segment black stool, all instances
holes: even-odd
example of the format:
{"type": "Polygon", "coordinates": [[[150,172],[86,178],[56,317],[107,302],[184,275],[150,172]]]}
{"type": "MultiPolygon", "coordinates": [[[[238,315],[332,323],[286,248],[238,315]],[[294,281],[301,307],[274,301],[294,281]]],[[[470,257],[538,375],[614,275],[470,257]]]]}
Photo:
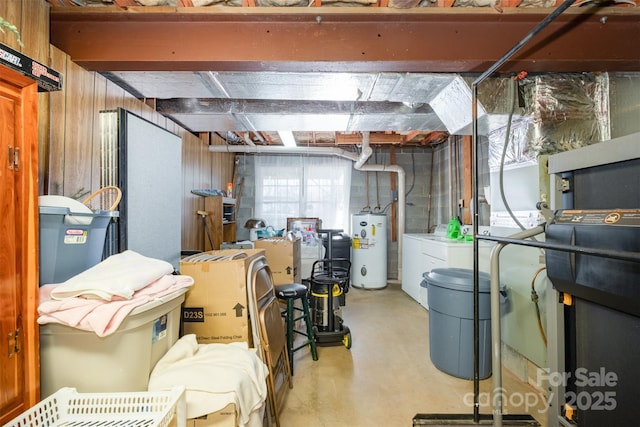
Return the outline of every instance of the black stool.
{"type": "Polygon", "coordinates": [[[314,361],[318,360],[316,344],[310,316],[308,297],[308,289],[306,285],[296,283],[290,284],[274,285],[276,296],[280,299],[286,301],[286,311],[282,314],[285,316],[287,331],[286,330],[287,346],[291,373],[293,376],[293,353],[310,344],[312,357],[314,361]],[[308,338],[304,343],[294,348],[294,336],[295,332],[308,338]],[[294,323],[303,318],[306,325],[306,332],[294,329],[294,323]],[[295,301],[301,299],[303,308],[295,307],[295,301]],[[295,310],[303,313],[296,318],[294,315],[295,310]]]}

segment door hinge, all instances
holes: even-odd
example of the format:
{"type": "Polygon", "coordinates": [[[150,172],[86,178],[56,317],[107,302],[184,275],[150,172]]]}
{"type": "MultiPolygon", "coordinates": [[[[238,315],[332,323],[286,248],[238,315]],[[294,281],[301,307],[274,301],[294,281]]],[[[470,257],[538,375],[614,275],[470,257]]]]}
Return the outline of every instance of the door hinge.
{"type": "Polygon", "coordinates": [[[8,357],[10,358],[14,356],[16,354],[20,352],[20,338],[19,329],[16,329],[15,331],[8,334],[8,357]]]}
{"type": "Polygon", "coordinates": [[[8,169],[11,170],[18,171],[19,169],[19,158],[20,148],[18,147],[8,146],[8,169]]]}

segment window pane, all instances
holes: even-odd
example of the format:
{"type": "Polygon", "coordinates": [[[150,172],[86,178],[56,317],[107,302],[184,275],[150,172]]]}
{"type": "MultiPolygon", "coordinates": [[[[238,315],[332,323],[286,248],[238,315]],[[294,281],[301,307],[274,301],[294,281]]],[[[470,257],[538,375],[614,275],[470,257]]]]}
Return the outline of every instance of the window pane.
{"type": "Polygon", "coordinates": [[[288,217],[317,217],[323,220],[323,228],[340,228],[348,231],[348,207],[352,161],[329,157],[267,156],[258,156],[256,160],[256,215],[264,219],[275,228],[284,228],[288,217]]]}

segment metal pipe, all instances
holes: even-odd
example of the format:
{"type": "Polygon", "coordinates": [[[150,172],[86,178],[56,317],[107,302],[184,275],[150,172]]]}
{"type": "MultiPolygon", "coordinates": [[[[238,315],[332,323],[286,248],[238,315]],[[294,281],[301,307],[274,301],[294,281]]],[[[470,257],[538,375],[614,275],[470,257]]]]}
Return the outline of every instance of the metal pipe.
{"type": "MultiPolygon", "coordinates": [[[[502,400],[503,394],[502,389],[501,356],[501,348],[500,287],[500,279],[499,256],[501,251],[508,243],[498,243],[491,251],[490,260],[490,309],[491,319],[492,349],[492,370],[493,392],[492,404],[494,405],[493,412],[494,425],[500,425],[502,421],[502,400]]],[[[543,233],[545,230],[544,226],[538,226],[531,229],[520,232],[509,236],[512,241],[519,241],[543,233]]]]}
{"type": "Polygon", "coordinates": [[[568,252],[577,253],[585,255],[590,255],[640,263],[640,253],[634,252],[616,250],[570,245],[554,243],[533,241],[523,241],[515,239],[511,237],[501,237],[480,235],[475,237],[482,240],[498,242],[504,244],[514,244],[524,246],[568,252]]]}
{"type": "MultiPolygon", "coordinates": [[[[544,19],[510,50],[487,70],[472,82],[472,154],[473,174],[472,178],[473,190],[473,210],[472,227],[474,236],[478,236],[479,200],[478,176],[479,164],[477,150],[478,122],[477,97],[478,93],[477,86],[497,70],[510,58],[559,15],[571,6],[576,0],[565,0],[562,4],[544,19]]],[[[474,237],[473,246],[473,273],[474,327],[474,422],[479,423],[479,404],[478,400],[479,392],[479,287],[479,244],[478,239],[474,237]]],[[[494,402],[494,426],[502,427],[502,406],[501,401],[497,414],[494,402]]],[[[492,340],[501,341],[501,337],[493,335],[492,340]]],[[[494,366],[493,370],[500,370],[501,366],[494,366]]]]}
{"type": "Polygon", "coordinates": [[[454,206],[453,173],[453,166],[452,143],[452,137],[450,136],[448,140],[448,146],[447,144],[448,154],[448,176],[449,198],[449,220],[454,216],[454,209],[453,204],[454,206]]]}
{"type": "MultiPolygon", "coordinates": [[[[431,206],[432,202],[433,182],[433,170],[434,156],[434,152],[432,149],[431,154],[431,161],[429,179],[429,188],[427,206],[427,228],[426,232],[429,233],[431,228],[431,206]]],[[[414,173],[415,175],[415,168],[414,173]]]]}

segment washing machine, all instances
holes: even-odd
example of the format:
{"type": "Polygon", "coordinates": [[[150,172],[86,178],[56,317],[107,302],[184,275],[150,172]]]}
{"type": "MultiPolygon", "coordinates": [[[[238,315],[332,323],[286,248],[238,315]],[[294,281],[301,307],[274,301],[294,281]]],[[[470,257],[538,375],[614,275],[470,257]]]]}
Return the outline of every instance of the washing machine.
{"type": "Polygon", "coordinates": [[[381,289],[387,287],[387,215],[374,213],[361,213],[352,215],[352,225],[351,229],[352,239],[351,278],[351,285],[357,288],[370,289],[381,289]]]}

